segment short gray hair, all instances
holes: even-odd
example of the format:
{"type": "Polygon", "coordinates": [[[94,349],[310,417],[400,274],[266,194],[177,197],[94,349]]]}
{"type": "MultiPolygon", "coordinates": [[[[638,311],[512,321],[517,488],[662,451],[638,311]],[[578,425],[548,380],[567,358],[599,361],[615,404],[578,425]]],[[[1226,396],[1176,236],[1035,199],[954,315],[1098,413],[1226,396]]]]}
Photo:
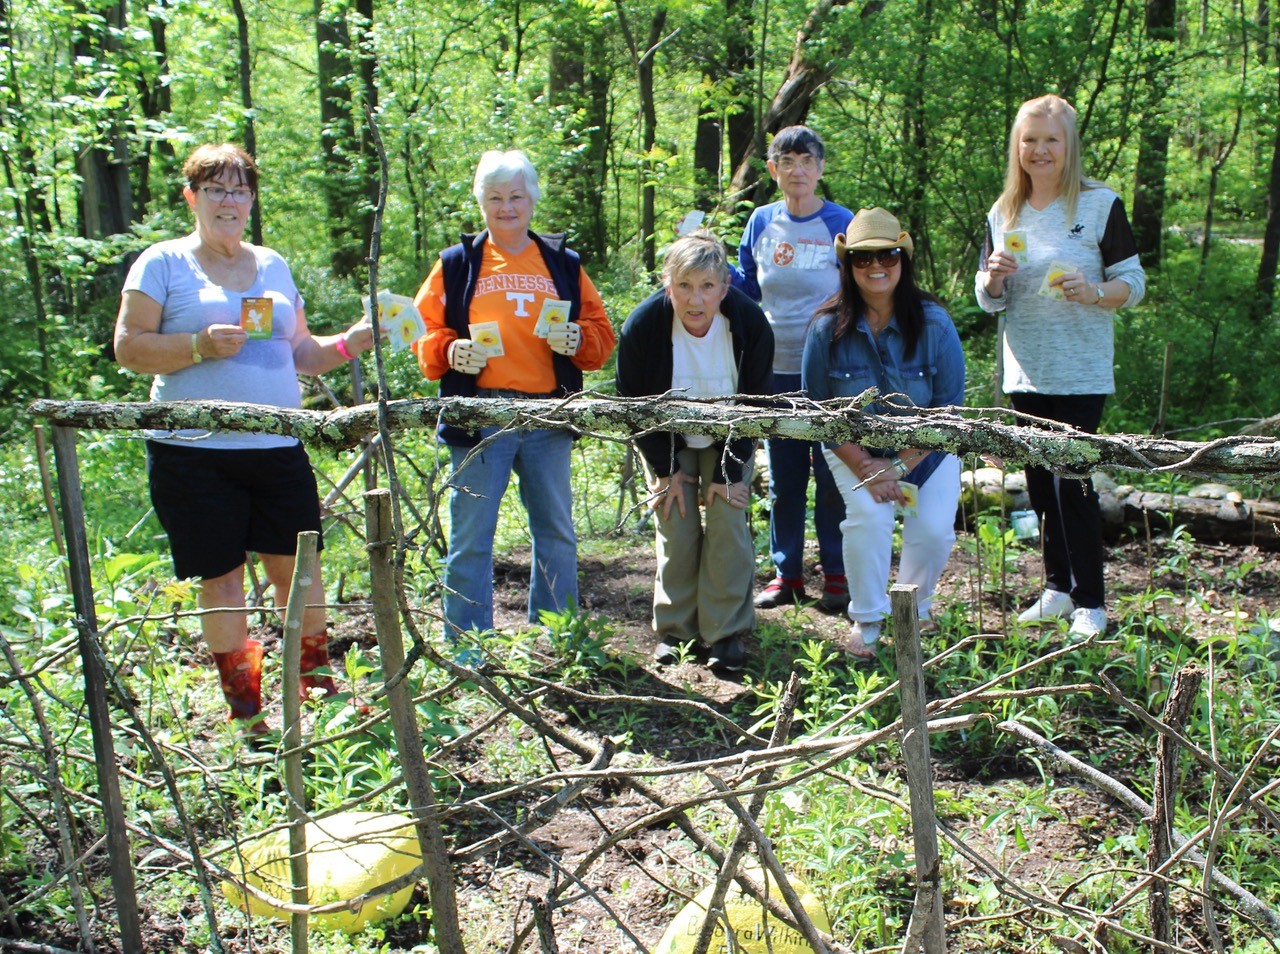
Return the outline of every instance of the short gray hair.
{"type": "Polygon", "coordinates": [[[520,176],[524,177],[525,186],[535,206],[540,197],[540,190],[537,172],[525,153],[519,150],[488,150],[482,154],[476,169],[473,187],[473,193],[479,205],[483,208],[485,190],[489,187],[507,183],[520,176]]]}
{"type": "Polygon", "coordinates": [[[678,239],[669,246],[664,255],[662,273],[664,285],[685,275],[706,271],[715,273],[721,281],[727,281],[730,276],[724,242],[714,233],[707,229],[698,229],[678,239]]]}

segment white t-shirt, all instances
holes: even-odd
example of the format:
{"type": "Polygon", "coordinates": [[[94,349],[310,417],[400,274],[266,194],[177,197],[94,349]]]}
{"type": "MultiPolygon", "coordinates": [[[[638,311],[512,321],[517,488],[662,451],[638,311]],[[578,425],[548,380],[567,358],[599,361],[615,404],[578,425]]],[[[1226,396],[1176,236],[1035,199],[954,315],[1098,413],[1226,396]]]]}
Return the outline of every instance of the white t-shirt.
{"type": "MultiPolygon", "coordinates": [[[[737,370],[734,360],[731,334],[728,321],[717,312],[706,335],[699,337],[692,336],[678,318],[672,323],[672,354],[673,358],[672,389],[684,392],[684,397],[710,399],[731,397],[737,390],[737,370]]],[[[691,448],[704,448],[713,445],[714,439],[705,435],[684,434],[686,445],[691,448]]]]}

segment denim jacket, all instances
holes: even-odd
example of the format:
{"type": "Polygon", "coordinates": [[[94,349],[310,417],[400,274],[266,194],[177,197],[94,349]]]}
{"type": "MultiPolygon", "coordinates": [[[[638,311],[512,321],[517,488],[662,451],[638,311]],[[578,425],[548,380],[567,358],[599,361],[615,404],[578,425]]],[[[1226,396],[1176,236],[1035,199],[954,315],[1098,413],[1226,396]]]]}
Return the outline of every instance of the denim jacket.
{"type": "MultiPolygon", "coordinates": [[[[864,316],[859,316],[856,327],[833,345],[834,315],[819,315],[809,327],[803,357],[803,386],[809,398],[820,401],[841,397],[855,397],[873,386],[883,394],[904,394],[915,407],[960,406],[964,398],[965,360],[960,340],[947,311],[935,302],[924,302],[924,326],[914,354],[909,359],[904,356],[905,343],[895,314],[878,338],[871,333],[864,316]]],[[[942,461],[940,452],[928,454],[906,478],[921,485],[942,461]]],[[[876,413],[896,413],[893,408],[879,403],[867,409],[876,413]]],[[[866,449],[879,457],[893,452],[870,447],[866,449]]]]}

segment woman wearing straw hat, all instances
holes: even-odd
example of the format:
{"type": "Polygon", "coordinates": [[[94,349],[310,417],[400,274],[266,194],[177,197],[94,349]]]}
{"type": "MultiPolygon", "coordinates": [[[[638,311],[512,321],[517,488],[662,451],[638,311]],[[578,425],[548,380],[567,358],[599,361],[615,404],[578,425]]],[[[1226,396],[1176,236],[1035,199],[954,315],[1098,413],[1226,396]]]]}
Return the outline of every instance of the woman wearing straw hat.
{"type": "MultiPolygon", "coordinates": [[[[916,287],[912,259],[913,241],[890,212],[878,207],[860,210],[835,244],[840,264],[840,291],[822,306],[808,332],[803,359],[803,386],[815,401],[855,396],[874,386],[885,399],[867,409],[874,413],[904,413],[905,408],[955,406],[963,401],[965,368],[963,351],[953,322],[936,298],[916,287]]],[[[841,524],[845,565],[850,587],[848,614],[853,624],[847,648],[857,658],[872,658],[889,603],[887,593],[896,509],[904,512],[899,582],[917,585],[921,621],[928,621],[935,587],[955,543],[954,522],[960,491],[960,463],[955,455],[909,447],[897,451],[847,442],[823,449],[845,503],[846,515],[841,524]]]]}

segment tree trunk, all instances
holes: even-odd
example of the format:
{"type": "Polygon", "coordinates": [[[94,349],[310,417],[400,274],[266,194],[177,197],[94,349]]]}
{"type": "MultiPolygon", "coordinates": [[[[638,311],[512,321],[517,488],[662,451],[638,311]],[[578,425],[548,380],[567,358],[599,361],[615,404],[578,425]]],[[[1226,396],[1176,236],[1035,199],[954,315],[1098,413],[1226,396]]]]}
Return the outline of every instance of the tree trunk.
{"type": "MultiPolygon", "coordinates": [[[[128,142],[119,123],[113,118],[106,121],[105,127],[95,130],[94,144],[81,152],[77,159],[77,170],[81,178],[81,234],[86,238],[100,238],[127,232],[133,220],[132,186],[130,179],[128,142]]],[[[73,33],[73,51],[78,61],[91,62],[112,57],[117,48],[116,35],[125,28],[125,5],[117,0],[90,11],[81,7],[82,23],[73,33]]]]}
{"type": "Polygon", "coordinates": [[[638,64],[638,80],[642,125],[642,173],[644,177],[642,188],[641,237],[643,248],[643,258],[646,269],[651,273],[656,272],[655,209],[656,184],[653,180],[652,152],[656,142],[657,117],[654,96],[653,65],[657,45],[661,39],[666,17],[666,8],[659,8],[652,17],[646,45],[638,64]]]}
{"type": "MultiPolygon", "coordinates": [[[[166,125],[171,111],[171,87],[167,80],[170,68],[167,52],[167,19],[171,0],[158,0],[152,6],[148,21],[156,56],[153,69],[141,74],[137,86],[141,108],[146,119],[156,125],[166,125]]],[[[181,207],[181,187],[169,184],[176,178],[171,175],[177,165],[174,147],[166,137],[153,141],[148,139],[136,164],[135,176],[137,216],[144,220],[152,202],[151,184],[153,149],[158,158],[159,176],[169,189],[163,200],[166,207],[181,207]]]]}
{"type": "MultiPolygon", "coordinates": [[[[694,143],[695,208],[708,212],[715,208],[720,198],[721,163],[724,149],[720,111],[714,102],[707,100],[701,105],[697,119],[694,143]]],[[[710,77],[704,76],[704,82],[710,82],[710,77]]]]}
{"type": "Polygon", "coordinates": [[[317,85],[320,98],[320,151],[323,168],[322,185],[327,211],[331,268],[336,278],[349,278],[362,270],[367,244],[367,179],[362,168],[364,150],[357,129],[356,104],[350,78],[355,71],[358,54],[351,37],[345,4],[314,0],[317,54],[317,85]]]}
{"type": "MultiPolygon", "coordinates": [[[[1150,87],[1155,91],[1146,109],[1140,137],[1132,215],[1133,234],[1142,260],[1150,268],[1160,268],[1169,138],[1169,123],[1161,104],[1163,84],[1154,80],[1150,87]]],[[[1176,39],[1176,0],[1146,0],[1146,33],[1149,42],[1158,44],[1171,43],[1176,39]]],[[[1163,49],[1151,57],[1150,70],[1156,74],[1173,57],[1170,51],[1163,49]]]]}
{"type": "MultiPolygon", "coordinates": [[[[237,67],[241,104],[244,110],[243,147],[256,160],[257,155],[255,122],[253,116],[252,75],[251,71],[249,26],[241,0],[231,0],[237,24],[237,48],[238,54],[237,67]]],[[[250,219],[251,242],[257,246],[263,243],[260,203],[256,201],[251,205],[250,219]]]]}
{"type": "Polygon", "coordinates": [[[358,138],[360,149],[355,166],[363,199],[359,212],[359,230],[361,249],[361,271],[365,263],[371,243],[376,209],[379,199],[381,172],[366,116],[373,117],[378,114],[379,102],[376,75],[377,62],[373,31],[374,26],[375,0],[356,0],[356,9],[360,19],[355,53],[358,59],[362,110],[358,109],[352,117],[360,132],[358,138]]]}
{"type": "MultiPolygon", "coordinates": [[[[1251,313],[1253,320],[1259,323],[1272,316],[1277,266],[1280,261],[1280,122],[1273,119],[1273,151],[1268,186],[1268,211],[1251,313]]],[[[1280,81],[1280,72],[1276,76],[1280,81]]]]}
{"type": "Polygon", "coordinates": [[[1123,493],[1105,491],[1099,494],[1107,538],[1115,539],[1125,530],[1166,532],[1180,526],[1194,539],[1204,542],[1257,547],[1272,552],[1280,550],[1280,503],[1263,500],[1200,499],[1182,495],[1131,490],[1123,493]]]}
{"type": "Polygon", "coordinates": [[[607,252],[603,181],[605,156],[605,127],[607,123],[607,79],[599,68],[588,70],[588,62],[600,64],[601,32],[597,24],[579,12],[572,16],[566,16],[556,31],[549,59],[548,99],[563,115],[561,176],[562,194],[555,195],[556,207],[573,244],[586,265],[605,260],[607,252]]]}
{"type": "MultiPolygon", "coordinates": [[[[725,50],[728,73],[734,94],[731,99],[726,120],[727,143],[730,160],[729,169],[735,169],[752,154],[763,156],[763,152],[756,149],[757,143],[763,148],[763,135],[757,135],[759,117],[755,92],[757,55],[753,39],[757,26],[753,3],[748,0],[724,0],[728,29],[725,50]]],[[[761,43],[762,48],[767,37],[762,36],[761,43]]]]}
{"type": "MultiPolygon", "coordinates": [[[[917,8],[914,72],[905,112],[905,141],[911,143],[907,156],[911,172],[905,206],[905,215],[909,230],[916,240],[915,263],[930,263],[931,259],[928,238],[926,200],[930,177],[925,104],[928,79],[929,54],[933,39],[933,0],[921,0],[917,8]]],[[[924,273],[920,265],[916,264],[916,272],[923,277],[924,273]]],[[[936,280],[929,285],[937,286],[936,280]]]]}
{"type": "Polygon", "coordinates": [[[1271,13],[1269,0],[1258,0],[1256,20],[1259,39],[1258,48],[1258,62],[1265,67],[1269,62],[1271,46],[1271,13]]]}
{"type": "MultiPolygon", "coordinates": [[[[40,180],[35,160],[35,150],[28,137],[35,132],[27,121],[21,86],[15,73],[13,60],[14,40],[8,0],[0,0],[0,44],[8,53],[5,58],[9,108],[0,111],[0,130],[4,130],[12,148],[0,156],[16,222],[21,223],[20,246],[31,298],[34,340],[40,363],[40,392],[47,397],[51,396],[52,366],[48,342],[45,281],[32,236],[52,234],[53,228],[45,195],[37,185],[40,180]]],[[[55,270],[49,277],[48,290],[54,311],[66,311],[61,277],[55,270]]],[[[15,332],[22,335],[25,322],[20,316],[14,320],[15,332]]]]}
{"type": "MultiPolygon", "coordinates": [[[[836,9],[847,4],[850,0],[819,0],[798,32],[793,47],[792,56],[782,83],[758,124],[761,135],[756,138],[751,152],[740,159],[735,170],[731,186],[731,201],[758,205],[767,202],[772,189],[772,181],[759,175],[763,157],[764,133],[775,133],[779,130],[805,121],[814,96],[830,78],[848,51],[851,40],[833,35],[828,44],[810,44],[816,34],[824,28],[836,9]],[[819,49],[822,57],[819,61],[812,58],[819,49]]],[[[862,6],[861,17],[865,22],[883,8],[884,0],[869,0],[862,6]]]]}

